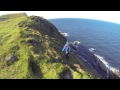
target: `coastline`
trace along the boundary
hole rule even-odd
[[[101,77],[100,79],[120,79],[120,72],[119,72],[114,68],[105,63],[105,61],[100,60],[95,53],[94,55],[93,53],[94,60],[90,59],[92,60],[87,60],[83,58],[83,57],[78,54],[80,53],[75,53],[80,59],[81,60],[83,61],[94,69]]]
[[[86,60],[77,53],[76,54],[80,60],[81,60],[91,67],[100,77],[100,79],[107,79],[107,73],[103,71],[99,66],[98,68],[98,64],[97,66],[95,62],[94,64],[92,60]]]
[[[120,79],[120,73],[118,69],[117,71],[117,69],[112,67],[106,62],[100,59],[99,59],[97,54],[94,54],[95,59],[98,65],[103,71],[107,73],[107,78],[112,79]]]
[[[120,79],[120,72],[116,69],[112,67],[106,62],[104,60],[100,59],[100,56],[91,52],[92,54],[90,58],[88,59],[84,59],[84,57],[83,57],[78,53],[81,53],[77,50],[77,52],[74,51],[74,52],[78,58],[94,69],[101,77],[101,79]],[[68,34],[66,33],[62,33],[60,30],[59,32],[67,39]],[[90,49],[90,51],[94,50],[92,49],[94,48]],[[88,51],[86,54],[87,56]],[[78,50],[78,47],[76,47],[77,48]]]

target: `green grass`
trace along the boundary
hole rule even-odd
[[[72,52],[69,60],[66,60],[64,51],[62,53],[62,49],[65,43],[66,42],[64,38],[58,31],[49,21],[45,20],[43,22],[43,18],[31,16],[31,17],[26,16],[26,14],[22,13],[24,14],[13,14],[0,16],[0,18],[7,18],[7,20],[0,21],[0,79],[49,79],[56,79],[65,78],[64,76],[70,74],[68,75],[74,79],[88,79],[97,78],[97,74],[88,66],[85,63],[78,59],[78,57]],[[14,61],[6,60],[13,55],[16,59]],[[58,57],[58,59],[55,58]]]
[[[18,14],[8,14],[0,16],[0,18],[6,18],[6,20],[13,19],[25,16],[27,16],[27,14],[25,13],[20,13]],[[1,21],[2,21],[2,20],[1,19]]]

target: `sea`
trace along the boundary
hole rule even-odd
[[[49,21],[53,23],[58,29],[61,32],[66,33],[68,34],[67,38],[69,42],[77,41],[81,42],[78,48],[77,53],[79,57],[80,57],[94,68],[97,70],[97,65],[93,59],[94,59],[93,55],[97,55],[95,56],[102,61],[107,66],[109,66],[109,69],[115,69],[118,73],[120,69],[120,24],[105,21],[89,19],[79,18],[58,18],[56,19],[49,19]],[[99,73],[103,73],[105,72],[99,71]],[[92,64],[89,62],[93,62]],[[91,60],[93,61],[90,61]]]

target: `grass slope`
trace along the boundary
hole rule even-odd
[[[70,59],[68,60],[65,59],[65,53],[61,51],[66,41],[64,37],[60,34],[55,26],[51,23],[45,19],[41,17],[33,16],[28,17],[25,13],[21,13],[19,14],[12,14],[0,16],[0,78],[3,79],[53,79],[86,79],[99,78],[97,74],[91,68],[83,62],[72,52],[71,53]],[[56,56],[57,57],[59,58],[57,60]]]

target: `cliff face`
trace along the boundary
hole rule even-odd
[[[65,59],[65,53],[61,51],[63,47],[66,42],[66,39],[59,33],[57,29],[52,23],[45,19],[41,17],[36,16],[32,16],[28,17],[25,13],[20,13],[22,14],[14,14],[4,15],[0,17],[0,67],[0,78],[4,79],[7,78],[13,78],[11,79],[21,78],[26,79],[24,78],[31,79],[35,78],[42,79],[78,79],[82,78],[80,79],[100,78],[96,76],[97,74],[88,66],[77,57],[74,53],[75,52],[71,52],[69,61]]]

